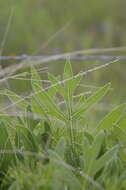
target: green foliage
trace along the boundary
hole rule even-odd
[[[0,131],[0,135],[1,163],[0,167],[1,179],[1,188],[14,190],[19,189],[23,190],[27,189],[60,190],[85,190],[87,189],[94,190],[100,189],[115,190],[126,190],[126,171],[126,159],[125,150],[126,142],[125,138],[126,134],[125,104],[119,106],[106,115],[97,125],[90,128],[85,127],[85,119],[93,106],[101,100],[110,88],[110,84],[107,84],[94,92],[93,94],[86,97],[82,93],[78,103],[76,97],[76,89],[81,82],[81,78],[79,74],[75,76],[72,70],[71,64],[67,62],[64,69],[63,80],[48,73],[49,86],[44,87],[38,74],[34,68],[31,69],[31,84],[33,92],[28,99],[22,98],[9,90],[5,90],[6,94],[12,102],[17,108],[18,116],[12,118],[8,116],[5,121],[5,116],[1,116]],[[83,130],[81,123],[83,123]]]

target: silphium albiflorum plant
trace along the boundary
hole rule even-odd
[[[43,87],[41,78],[38,74],[35,68],[31,68],[31,80],[32,92],[27,98],[23,98],[6,88],[3,93],[11,100],[12,104],[16,106],[16,116],[11,115],[6,115],[6,111],[1,111],[0,122],[0,148],[1,152],[0,163],[0,171],[1,179],[0,183],[2,189],[19,190],[74,190],[126,190],[126,157],[125,153],[126,137],[126,121],[125,104],[116,107],[99,122],[93,126],[89,128],[86,127],[87,123],[86,119],[91,111],[92,106],[102,99],[109,90],[111,86],[110,83],[96,90],[91,94],[83,93],[77,94],[77,89],[81,83],[82,79],[82,74],[80,73],[74,76],[71,65],[68,61],[64,69],[63,79],[48,73],[48,80],[49,86]]]

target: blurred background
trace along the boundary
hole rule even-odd
[[[6,42],[4,49],[4,54],[30,54],[37,51],[40,47],[42,48],[49,38],[57,32],[58,33],[54,41],[49,44],[48,47],[44,48],[38,52],[42,54],[44,53],[48,54],[57,53],[65,51],[70,51],[78,49],[96,47],[105,47],[120,46],[125,45],[126,41],[126,37],[125,33],[126,23],[125,16],[126,0],[120,0],[79,0],[78,1],[72,0],[55,0],[51,1],[47,0],[5,0],[0,0],[0,41],[2,41],[10,15],[10,12],[13,11],[12,15],[11,24]]]
[[[70,52],[82,49],[97,48],[109,48],[113,47],[126,46],[126,0],[60,0],[0,0],[0,49],[1,55],[20,55],[24,54],[33,55],[53,55],[65,52]],[[84,78],[84,84],[99,86],[111,81],[113,89],[108,99],[109,104],[120,103],[126,100],[126,91],[125,87],[126,75],[126,71],[125,60],[112,65],[100,71],[92,73]],[[92,61],[86,60],[88,61],[72,61],[75,73],[88,68],[105,63],[105,61],[97,61],[99,60]],[[8,80],[9,88],[20,93],[26,91],[29,87],[29,83],[26,81],[21,81],[19,86],[19,81],[13,80],[14,81]],[[62,73],[62,69],[65,61],[51,61],[48,65],[50,71],[57,75],[58,74]],[[103,55],[126,55],[125,51],[117,51],[115,52],[108,52]],[[13,63],[11,60],[7,65]]]

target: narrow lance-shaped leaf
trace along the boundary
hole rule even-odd
[[[72,82],[71,81],[72,76],[73,78],[73,73],[71,63],[70,65],[70,61],[67,60],[67,61],[64,68],[64,74],[63,78],[64,80],[71,79],[69,80],[65,82],[65,86],[70,86]]]
[[[88,149],[88,151],[89,152],[85,153],[85,158],[87,158],[87,160],[85,166],[86,172],[89,174],[93,173],[92,172],[93,165],[99,154],[101,149],[102,143],[103,145],[104,138],[104,134],[102,131],[101,133],[97,135],[94,139],[94,140]]]
[[[18,126],[16,130],[17,130],[17,135],[19,135],[21,139],[21,141],[23,145],[23,147],[26,148],[24,149],[29,151],[36,152],[38,150],[37,141],[36,142],[34,133],[32,133],[30,129],[23,126]]]
[[[107,93],[110,88],[110,83],[108,83],[108,84],[101,88],[96,91],[95,94],[92,95],[88,98],[87,99],[80,107],[80,108],[77,109],[73,114],[73,118],[80,118],[80,116],[86,112],[88,110],[96,103],[100,100],[101,100],[102,97]]]
[[[39,89],[39,100],[42,105],[46,107],[48,108],[46,109],[50,112],[47,114],[49,114],[57,118],[58,119],[62,120],[66,122],[67,122],[67,120],[63,113],[61,112],[59,108],[55,103],[52,98],[48,95],[48,92],[45,92],[44,89],[43,89],[39,86],[35,84],[33,85],[38,87],[36,88]]]
[[[57,92],[61,94],[61,96],[64,96],[64,88],[61,83],[61,81],[57,78],[59,77],[56,77],[53,75],[49,73],[48,74],[48,78],[51,83],[51,85],[48,91],[49,95],[51,95],[53,97]]]
[[[72,109],[73,95],[73,89],[70,87],[72,87],[73,79],[73,74],[72,67],[70,63],[71,62],[67,62],[65,65],[64,70],[64,80],[66,80],[64,84],[65,94],[64,93],[64,98],[66,102],[69,114],[71,115],[72,113]]]
[[[49,114],[57,118],[58,119],[62,120],[66,122],[67,120],[64,115],[60,110],[58,106],[55,103],[52,96],[51,98],[50,96],[42,87],[42,85],[40,85],[40,82],[35,82],[34,80],[32,81],[31,81],[33,89],[34,89],[35,93],[35,97],[36,101],[39,101],[39,103],[41,106],[42,111],[44,112],[44,110],[48,112],[48,114]],[[35,69],[33,69],[32,72],[32,78],[35,79],[37,78],[38,80],[39,77]]]
[[[55,148],[55,150],[59,156],[63,159],[64,159],[64,157],[66,146],[66,142],[64,137],[61,137],[59,141],[58,142],[58,143]]]
[[[8,97],[14,105],[15,105],[19,108],[25,110],[26,109],[28,105],[27,101],[26,101],[21,97],[15,93],[7,89],[5,89],[4,92],[7,97],[8,95]]]
[[[32,106],[31,110],[32,108],[32,112],[36,115],[34,116],[38,118],[38,119],[42,118],[42,115],[44,117],[46,110],[44,110],[44,109],[39,102],[39,99],[38,101],[34,98],[36,97],[32,97],[31,102]]]
[[[115,145],[117,146],[115,146],[109,150],[102,156],[97,160],[96,161],[93,166],[93,172],[94,174],[104,167],[108,162],[109,161],[113,158],[113,156],[117,153],[119,146]]]
[[[34,90],[34,83],[36,83],[41,86],[42,84],[41,79],[39,75],[34,67],[31,67],[31,83],[33,90],[37,91],[36,90],[35,88]]]
[[[92,148],[90,150],[91,159],[94,160],[96,159],[99,153],[104,140],[104,133],[102,132],[100,132],[94,139]]]
[[[118,123],[118,127],[123,130],[125,130],[126,133],[126,114],[125,112],[121,118]]]
[[[125,104],[119,106],[113,110],[107,115],[104,117],[95,130],[95,133],[99,132],[101,129],[105,129],[108,130],[112,128],[114,124],[116,124],[124,113],[125,108]]]

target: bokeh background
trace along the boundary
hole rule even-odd
[[[91,48],[108,48],[113,47],[126,46],[126,0],[52,0],[0,0],[0,49],[2,55],[20,55],[24,54],[33,55],[51,55],[65,52]],[[111,98],[109,98],[109,103],[113,104],[118,102],[120,103],[125,101],[126,97],[126,91],[125,87],[126,77],[126,70],[125,61],[118,63],[98,72],[91,74],[84,79],[85,84],[90,84],[98,86],[102,85],[108,82],[111,82],[113,88]],[[102,64],[106,61],[73,61],[74,72],[79,72],[81,69],[85,70],[98,64]],[[20,86],[18,81],[10,80],[9,85],[12,90],[17,91],[21,93],[28,89],[29,83],[26,81],[20,81]],[[62,73],[62,69],[65,61],[59,61],[57,62],[52,62],[48,64],[49,70],[55,74]],[[107,55],[125,55],[125,51],[121,52],[108,52]],[[11,62],[7,64],[13,64],[12,60]]]
[[[13,16],[11,25],[5,47],[4,48],[4,54],[13,54],[32,53],[40,47],[55,33],[64,27],[64,30],[57,36],[53,42],[49,44],[48,48],[44,49],[41,53],[57,53],[69,50],[69,51],[77,49],[87,48],[94,47],[103,47],[120,46],[125,45],[126,41],[125,28],[126,30],[126,15],[125,11],[126,7],[126,1],[124,0],[83,0],[55,0],[51,1],[47,0],[0,0],[0,40],[2,41],[5,32],[11,9],[13,9]]]

